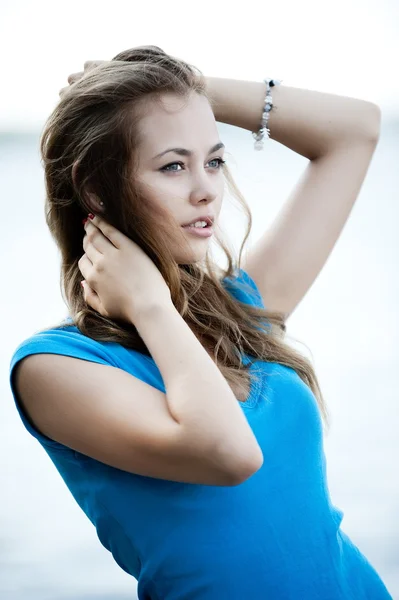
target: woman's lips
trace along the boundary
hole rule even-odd
[[[199,228],[188,226],[183,226],[183,228],[193,235],[197,235],[196,236],[205,238],[210,237],[213,235],[213,228],[212,226],[208,226],[203,228]]]

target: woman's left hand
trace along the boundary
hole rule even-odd
[[[73,73],[69,75],[67,79],[70,85],[74,84],[78,81],[88,72],[106,61],[97,60],[95,61],[86,61],[84,64],[84,71]],[[68,90],[70,86],[67,86],[62,88],[59,92],[59,96],[62,97],[66,90]]]

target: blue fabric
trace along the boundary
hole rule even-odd
[[[138,579],[138,595],[141,600],[259,600],[263,599],[290,600],[380,600],[392,598],[374,568],[340,528],[343,513],[331,503],[327,484],[321,420],[316,400],[312,392],[292,369],[276,363],[257,362],[250,366],[259,374],[259,383],[252,384],[249,399],[240,405],[262,449],[265,460],[261,469],[241,485],[228,487],[188,484],[135,475],[106,465],[72,450],[40,434],[25,417],[18,402],[13,382],[13,372],[18,362],[32,353],[48,353],[61,354],[120,368],[160,390],[165,391],[160,372],[152,359],[113,343],[100,343],[84,336],[72,325],[59,329],[38,333],[23,342],[12,357],[10,381],[18,411],[25,427],[42,445],[77,502],[96,528],[101,543],[109,550],[120,567]],[[248,274],[240,270],[236,278],[225,280],[226,289],[238,300],[263,307],[261,295]]]

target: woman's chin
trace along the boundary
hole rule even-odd
[[[203,260],[207,253],[209,246],[209,241],[204,239],[195,239],[188,242],[186,239],[182,246],[177,245],[174,254],[175,259],[178,264],[187,264],[196,263]]]
[[[194,254],[183,256],[181,256],[176,259],[176,261],[179,265],[186,264],[194,264],[200,262],[205,258],[205,254],[201,253],[201,254],[196,253],[198,254]]]

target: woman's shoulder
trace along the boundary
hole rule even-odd
[[[149,383],[158,386],[160,378],[159,371],[152,358],[136,350],[127,347],[117,342],[96,340],[82,333],[71,318],[68,317],[58,325],[37,331],[22,341],[15,350],[11,358],[10,367],[11,376],[18,362],[32,354],[56,354],[93,362],[122,369]]]
[[[115,349],[105,342],[98,341],[83,334],[74,323],[70,317],[68,317],[58,325],[35,331],[35,332],[21,341],[16,348],[11,359],[11,368],[23,358],[30,354],[47,353],[60,354],[90,360],[107,364],[114,364],[114,359]]]

